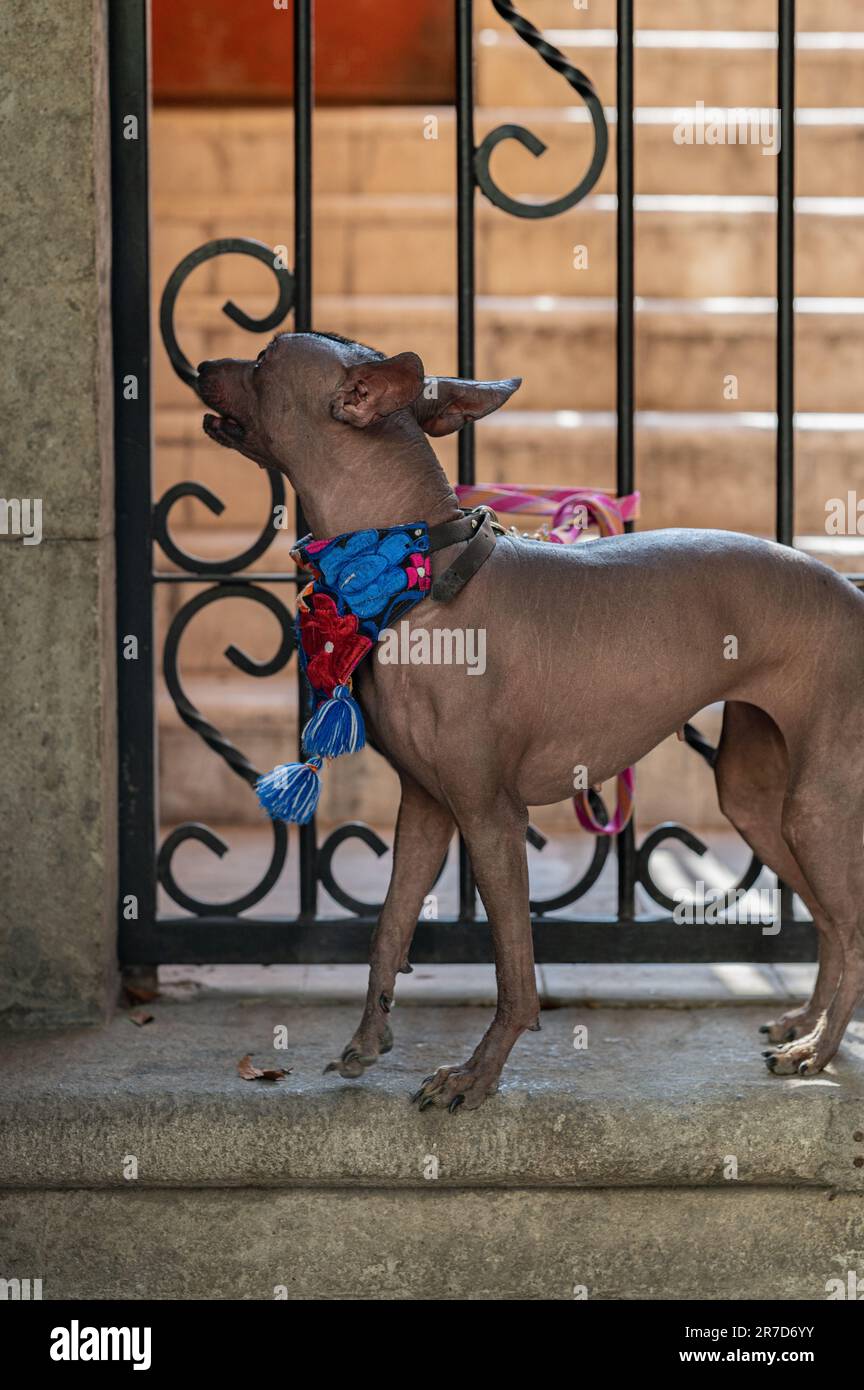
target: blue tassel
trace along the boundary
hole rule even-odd
[[[303,733],[303,746],[307,752],[322,757],[332,758],[356,752],[365,746],[365,729],[361,710],[351,695],[347,685],[338,685],[334,688],[333,697],[320,705],[305,727]]]
[[[316,810],[321,791],[320,774],[322,759],[315,757],[306,762],[279,765],[256,782],[256,790],[260,804],[273,819],[279,819],[302,825],[310,821]]]

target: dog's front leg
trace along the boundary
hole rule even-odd
[[[475,804],[469,811],[456,807],[457,820],[468,848],[478,887],[489,917],[495,955],[498,996],[495,1017],[469,1060],[460,1066],[439,1068],[420,1088],[414,1097],[422,1110],[428,1106],[474,1109],[497,1090],[501,1071],[514,1044],[525,1030],[539,1030],[539,1000],[537,995],[530,913],[526,847],[527,811],[501,796],[488,804]]]
[[[423,902],[441,867],[454,829],[454,820],[449,810],[436,801],[410,775],[400,773],[401,798],[394,843],[394,861],[387,895],[372,942],[369,981],[365,1009],[359,1026],[338,1060],[328,1064],[324,1072],[337,1071],[345,1078],[354,1079],[392,1047],[393,1039],[388,1017],[393,1000],[397,973],[408,971],[408,954]]]

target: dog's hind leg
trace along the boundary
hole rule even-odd
[[[355,1079],[382,1054],[391,1050],[393,1039],[388,1017],[394,997],[396,974],[409,971],[408,954],[423,902],[441,867],[454,829],[454,822],[450,811],[435,800],[411,776],[400,772],[401,799],[395,834],[393,868],[386,898],[372,942],[367,999],[360,1025],[338,1060],[327,1065],[326,1071],[338,1071],[344,1078]]]
[[[439,1068],[414,1095],[422,1110],[431,1104],[454,1111],[461,1106],[473,1110],[497,1090],[500,1074],[513,1046],[525,1030],[539,1030],[539,1008],[534,963],[525,837],[528,823],[527,808],[515,804],[503,795],[486,800],[480,797],[469,807],[454,807],[459,827],[466,841],[477,884],[488,915],[494,947],[498,996],[495,1017],[469,1060],[460,1066]]]
[[[790,750],[791,775],[782,815],[783,835],[836,934],[842,951],[842,976],[826,1010],[809,1033],[767,1054],[767,1066],[778,1074],[816,1074],[835,1056],[852,1014],[864,996],[864,855],[862,851],[862,827],[864,823],[864,730],[855,710],[842,719],[834,708],[830,725],[824,719],[819,727],[808,730],[805,750],[797,759],[795,749]]]
[[[758,857],[799,895],[812,915],[819,934],[819,967],[813,995],[801,1008],[789,1011],[761,1028],[772,1043],[787,1042],[809,1034],[830,1004],[842,977],[843,951],[836,929],[821,908],[799,864],[782,834],[782,816],[789,772],[785,741],[773,720],[759,708],[742,702],[729,702],[725,706],[723,728],[715,770],[720,808]]]

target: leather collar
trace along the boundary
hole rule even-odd
[[[468,512],[454,521],[443,523],[429,529],[430,552],[437,551],[464,540],[469,542],[455,561],[433,582],[430,595],[433,601],[450,602],[478,571],[494,549],[496,542],[491,515],[487,509],[481,507]]]

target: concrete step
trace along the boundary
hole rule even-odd
[[[159,108],[153,114],[151,141],[155,246],[166,276],[187,251],[212,236],[226,200],[290,198],[293,174],[292,113],[268,107],[219,109]],[[322,109],[315,115],[314,176],[316,201],[331,194],[453,194],[455,182],[455,114],[452,108],[375,108]],[[724,116],[725,107],[707,113],[704,133],[713,143],[676,144],[675,132],[684,119],[697,119],[701,111],[667,105],[636,107],[635,184],[637,193],[771,195],[776,191],[777,163],[759,144],[739,143],[740,117]],[[593,149],[593,129],[583,106],[530,108],[510,105],[476,111],[476,140],[500,125],[518,123],[533,131],[548,147],[541,158],[534,158],[515,141],[504,141],[495,151],[491,167],[498,185],[513,196],[557,197],[574,185],[574,172],[587,168]],[[810,196],[864,196],[864,122],[858,109],[829,108],[797,111],[796,186],[799,194]],[[614,105],[605,110],[611,130],[611,147],[596,192],[615,192]],[[171,231],[180,205],[196,208],[185,233]],[[245,213],[241,210],[229,233],[247,235]]]
[[[856,1254],[843,1261],[859,1221],[861,1194],[769,1185],[760,1190],[696,1189],[662,1185],[629,1190],[571,1189],[527,1183],[519,1190],[486,1187],[404,1191],[378,1179],[368,1191],[301,1186],[271,1190],[226,1181],[223,1190],[182,1189],[176,1181],[157,1191],[64,1189],[28,1187],[0,1192],[7,1268],[52,1270],[41,1296],[68,1301],[130,1299],[128,1250],[136,1249],[134,1298],[174,1300],[426,1301],[709,1300],[757,1300],[784,1303],[828,1298],[861,1278],[862,1260]],[[178,1157],[209,1141],[207,1117],[228,1128],[223,1106],[201,1100],[200,1112],[186,1106],[178,1122]],[[347,1105],[332,1125],[348,1166],[365,1143],[368,1121]],[[431,1135],[431,1121],[413,1142],[427,1173],[445,1142],[440,1120]],[[555,1123],[545,1102],[535,1120],[547,1129]],[[584,1127],[573,1120],[567,1133],[576,1149]],[[274,1153],[281,1152],[283,1133],[273,1126]],[[615,1123],[625,1130],[631,1118],[623,1108]],[[85,1142],[91,1142],[90,1126],[74,1126]],[[774,1113],[770,1123],[782,1134],[783,1117]],[[499,1137],[491,1130],[485,1142],[494,1151]],[[355,1027],[346,1014],[333,1025]],[[304,1120],[297,1117],[290,1123],[305,1134]],[[411,1109],[401,1094],[392,1105]],[[327,1120],[309,1130],[310,1140]]]
[[[636,318],[636,388],[639,409],[681,411],[771,411],[775,400],[774,348],[776,316],[773,302],[765,299],[703,300],[639,300]],[[480,296],[477,303],[477,372],[482,377],[497,379],[521,373],[525,379],[517,401],[522,409],[610,410],[615,404],[615,302],[563,296]],[[318,296],[314,321],[322,330],[340,332],[392,354],[410,348],[422,354],[428,372],[452,373],[455,365],[456,309],[451,296]],[[860,409],[859,377],[864,308],[861,300],[800,299],[796,333],[798,355],[797,408],[804,411],[854,413]],[[255,355],[261,341],[230,323],[220,311],[225,296],[189,294],[178,313],[179,340],[193,363],[207,357]],[[157,407],[189,404],[190,392],[175,376],[164,352],[157,348],[154,358],[154,388]],[[272,292],[244,295],[242,307],[250,314],[266,314],[272,307]]]
[[[636,29],[634,90],[638,101],[645,106],[675,103],[771,108],[776,104],[776,32],[772,30],[745,33],[684,30],[659,32]],[[529,106],[573,105],[578,100],[569,84],[531,52],[515,33],[486,28],[477,35],[477,101],[480,106],[505,105],[517,91],[520,103]],[[860,98],[863,57],[860,33],[811,33],[797,30],[796,103],[802,107],[856,106]],[[569,28],[547,31],[547,36],[571,64],[587,74],[604,104],[616,102],[616,43],[614,31]]]
[[[777,0],[699,0],[695,5],[693,0],[639,0],[636,6],[636,21],[641,30],[687,30],[696,26],[701,30],[750,31],[775,29],[777,22]],[[519,8],[534,25],[542,29],[614,29],[616,25],[617,0],[528,0]],[[859,0],[796,0],[796,23],[799,30],[858,31],[864,29],[864,14]],[[506,32],[513,32],[507,23],[495,10],[490,0],[479,0],[474,9],[477,28],[497,28]]]
[[[776,200],[771,196],[651,195],[636,197],[636,292],[647,297],[756,296],[774,294],[776,284]],[[449,294],[456,284],[455,199],[446,195],[322,195],[316,206],[316,286],[319,294]],[[482,295],[546,294],[608,296],[616,292],[616,199],[612,194],[590,195],[577,209],[539,222],[515,217],[482,201],[477,207],[477,290]],[[798,199],[796,270],[797,293],[807,296],[864,296],[864,260],[859,253],[864,229],[864,198]],[[154,247],[155,283],[164,284],[177,262],[180,241],[188,247],[247,228],[245,233],[271,246],[292,245],[290,198],[242,196],[222,199],[216,216],[209,195],[196,195],[164,203]],[[255,293],[269,272],[250,257],[230,255],[214,259],[195,285],[195,292]]]
[[[4,1039],[3,1132],[0,1173],[3,1187],[73,1186],[108,1191],[124,1190],[122,1154],[138,1155],[140,1187],[306,1186],[419,1188],[425,1182],[416,1153],[416,1113],[404,1103],[418,1066],[461,1053],[488,1023],[486,1008],[395,1006],[396,1048],[358,1086],[320,1073],[353,1029],[357,1004],[300,1007],[282,1002],[276,977],[268,995],[156,1000],[153,1026],[136,1031],[121,1013],[107,1029]],[[860,1195],[864,1182],[854,1165],[853,1116],[845,1115],[864,1099],[859,1021],[822,1085],[771,1076],[762,1063],[758,1030],[766,1006],[746,1003],[736,1008],[547,1009],[541,1036],[523,1039],[514,1051],[500,1093],[457,1129],[444,1132],[445,1116],[426,1113],[423,1132],[447,1146],[439,1180],[443,1188],[526,1185],[616,1189],[661,1185],[724,1188],[723,1153],[737,1154],[739,1186],[831,1187]],[[233,1063],[245,1053],[273,1055],[274,1025],[286,1024],[289,1045],[276,1062],[293,1067],[286,1084],[264,1090],[238,1080]],[[542,1108],[532,1123],[519,1099],[534,1094],[531,1111],[544,1104],[535,1088],[542,1074],[565,1118],[558,1130],[541,1123]],[[662,1064],[634,1073],[631,1057],[653,1039]],[[53,1125],[54,1141],[47,1142],[51,1106],[63,1098],[76,1125]],[[349,1128],[362,1124],[365,1140],[350,1170],[344,1163]],[[173,1143],[166,1142],[163,1099],[173,1094]],[[588,1049],[573,1053],[573,1026],[588,1024]],[[705,1138],[727,1124],[728,1146],[716,1153]],[[716,1066],[717,1052],[733,1060],[734,1076]],[[596,1142],[574,1144],[574,1124]],[[82,1142],[84,1124],[92,1125],[93,1145]],[[218,1106],[226,1123],[205,1122]]]
[[[764,1007],[554,1008],[543,1012],[543,1031],[517,1044],[497,1095],[459,1120],[431,1108],[420,1115],[407,1099],[424,1074],[467,1055],[490,1020],[488,1007],[396,1007],[394,1050],[358,1084],[320,1074],[355,1028],[361,1003],[298,1007],[272,970],[267,994],[255,996],[241,978],[233,991],[178,990],[148,1007],[155,1021],[137,1029],[120,1013],[108,1028],[7,1038],[0,1061],[0,1251],[7,1277],[43,1271],[43,1299],[272,1299],[281,1285],[290,1299],[573,1299],[576,1284],[592,1299],[823,1299],[830,1280],[860,1267],[858,1231],[863,1175],[856,1163],[864,1087],[860,1020],[821,1082],[772,1077],[759,1056]],[[235,1062],[248,1052],[292,1070],[270,1086],[238,1080]],[[587,1050],[573,1050],[575,1029],[587,1028]],[[137,1179],[129,1181],[129,1154],[137,1158]],[[284,1027],[288,1048],[272,1051]]]
[[[536,964],[534,973],[542,1008],[598,1006],[613,1009],[653,1008],[688,1009],[705,1006],[735,1009],[754,1004],[778,1012],[811,992],[816,976],[816,964],[727,963],[708,965],[658,964]],[[212,1000],[241,992],[249,1001],[278,997],[294,1007],[352,1005],[364,998],[368,977],[367,964],[301,965],[169,965],[158,967],[158,984],[165,1001]],[[488,964],[424,963],[398,981],[398,1007],[495,1008],[496,981]],[[350,857],[352,874],[364,878],[362,848]]]
[[[697,525],[770,535],[774,520],[776,420],[772,413],[639,413],[636,422],[636,479],[642,494],[640,529]],[[478,478],[485,482],[588,486],[615,492],[615,418],[613,412],[527,411],[512,405],[482,423],[476,433]],[[201,409],[194,406],[156,412],[155,497],[172,485],[191,478],[210,487],[225,503],[225,513],[217,518],[192,499],[182,499],[172,512],[177,528],[192,529],[187,548],[210,543],[216,556],[230,553],[226,530],[262,527],[270,513],[270,491],[263,474],[245,461],[217,449],[200,429]],[[824,532],[827,500],[853,492],[864,498],[864,416],[798,416],[796,438],[796,527],[799,532]],[[450,477],[457,478],[456,436],[431,441]],[[271,570],[277,556],[286,561],[284,537],[260,565]],[[249,534],[230,540],[236,554],[249,543]],[[527,530],[530,518],[517,521]]]

